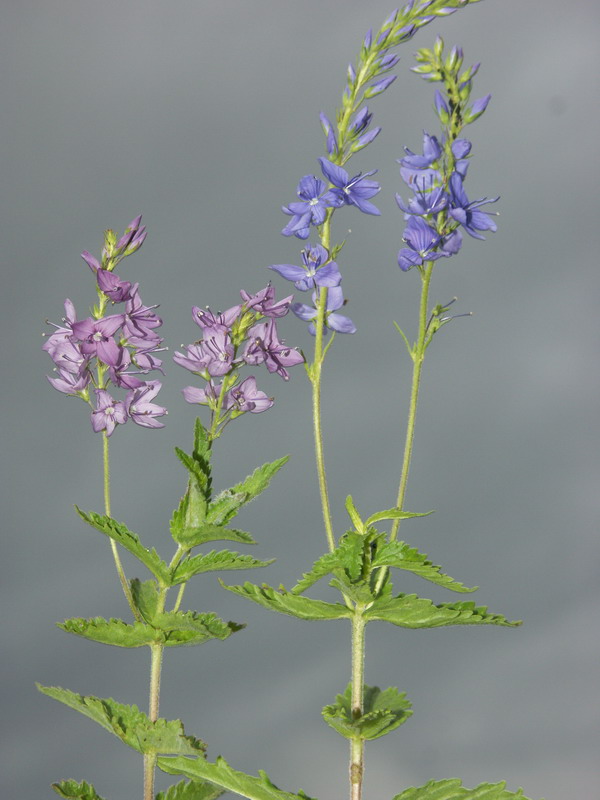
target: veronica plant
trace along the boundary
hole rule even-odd
[[[404,451],[396,495],[385,510],[359,511],[350,493],[346,496],[347,530],[334,531],[325,465],[321,412],[322,369],[337,334],[355,334],[356,326],[342,311],[345,303],[339,259],[344,243],[333,241],[333,218],[342,208],[355,207],[350,213],[380,215],[376,170],[347,169],[348,162],[379,136],[367,101],[385,92],[396,78],[390,72],[399,60],[393,50],[429,22],[469,4],[469,0],[412,0],[400,11],[395,11],[376,34],[368,31],[355,64],[349,66],[341,106],[333,116],[319,115],[325,138],[325,155],[318,157],[320,175],[304,174],[297,186],[297,199],[282,207],[287,220],[281,234],[306,243],[295,263],[271,264],[269,269],[310,295],[311,303],[276,298],[271,284],[254,295],[241,291],[241,302],[221,313],[194,307],[191,313],[202,337],[175,354],[174,360],[201,381],[182,390],[186,401],[209,409],[209,423],[196,422],[192,454],[175,449],[188,474],[186,490],[169,525],[177,549],[169,562],[143,546],[138,536],[111,516],[107,440],[127,420],[154,429],[166,411],[153,402],[161,383],[139,377],[161,367],[157,354],[162,342],[155,332],[161,321],[139,298],[138,285],[119,279],[113,271],[118,262],[138,249],[145,235],[137,217],[120,240],[107,231],[101,262],[86,252],[83,257],[95,274],[99,300],[88,319],[79,321],[69,300],[64,321],[44,344],[59,373],[49,381],[61,392],[79,397],[90,405],[92,429],[103,436],[105,514],[78,511],[85,522],[109,537],[133,621],[71,619],[59,627],[87,639],[123,647],[149,646],[151,656],[149,711],[45,686],[41,690],[98,722],[144,756],[144,800],[154,799],[154,768],[189,779],[156,796],[156,800],[209,800],[227,789],[251,800],[309,800],[304,793],[292,794],[277,788],[262,771],[257,778],[235,770],[223,758],[208,762],[203,742],[185,734],[182,723],[158,718],[158,699],[164,647],[197,644],[212,638],[224,639],[242,626],[206,614],[180,611],[186,581],[200,572],[261,567],[270,564],[228,550],[191,555],[194,548],[219,539],[249,544],[255,540],[244,531],[228,526],[239,510],[264,489],[287,458],[262,466],[240,483],[213,496],[211,459],[213,443],[236,417],[267,411],[274,402],[244,370],[262,366],[288,381],[289,368],[305,361],[303,354],[280,339],[276,322],[290,311],[307,324],[313,339],[312,355],[304,366],[311,385],[316,469],[327,549],[289,591],[264,584],[223,585],[231,592],[271,610],[307,620],[349,620],[351,629],[350,682],[322,712],[325,722],[349,743],[349,800],[362,800],[366,742],[391,733],[408,719],[413,711],[406,694],[393,687],[383,689],[365,684],[366,625],[374,619],[410,629],[460,625],[519,625],[470,601],[439,603],[393,590],[392,571],[410,572],[459,595],[474,591],[448,575],[415,548],[397,538],[402,521],[430,514],[405,509],[423,362],[436,333],[458,316],[449,312],[453,302],[430,304],[432,274],[460,252],[464,232],[476,240],[497,227],[487,207],[499,198],[469,200],[465,187],[473,147],[463,131],[486,110],[490,95],[472,101],[473,80],[479,65],[463,68],[463,51],[455,46],[446,56],[440,36],[431,50],[418,50],[416,72],[436,85],[434,104],[440,131],[424,134],[421,154],[408,149],[398,162],[405,189],[395,197],[405,224],[397,260],[401,272],[418,276],[421,291],[415,339],[398,329],[413,365]],[[526,800],[521,790],[510,792],[502,782],[468,789],[456,778],[403,790],[393,800]],[[126,579],[116,547],[123,546],[151,572],[151,580]],[[90,784],[67,781],[53,786],[62,797],[102,800]],[[324,577],[340,595],[338,603],[309,597],[305,593]],[[105,314],[109,302],[126,305],[120,314]],[[123,401],[112,398],[111,387],[126,391]],[[168,610],[167,595],[178,586],[174,603]]]

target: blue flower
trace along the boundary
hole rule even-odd
[[[381,188],[377,182],[368,180],[368,176],[375,174],[375,170],[364,174],[360,173],[352,178],[343,168],[321,157],[320,162],[323,173],[335,188],[331,190],[339,199],[339,205],[346,204],[355,206],[365,213],[376,215],[380,215],[380,211],[373,204],[369,202],[370,198],[379,192]]]
[[[292,218],[282,231],[285,236],[295,235],[299,238],[304,239],[308,237],[311,225],[321,225],[325,220],[328,207],[340,207],[343,202],[334,190],[327,190],[326,184],[315,176],[307,175],[300,179],[297,189],[298,200],[281,209]]]
[[[352,321],[348,318],[335,312],[345,304],[343,293],[341,286],[337,286],[327,290],[327,300],[324,324],[325,324],[324,332],[326,333],[326,327],[341,333],[356,333],[356,327]],[[308,330],[311,335],[316,335],[315,321],[318,315],[317,309],[301,303],[294,303],[291,307],[292,312],[301,319],[309,322]],[[317,292],[313,293],[313,303],[317,304]]]
[[[477,231],[487,230],[496,231],[497,227],[494,221],[489,218],[489,213],[476,210],[486,204],[496,202],[498,197],[490,199],[484,198],[470,202],[464,190],[461,175],[455,172],[450,179],[450,194],[452,207],[449,211],[449,215],[463,226],[466,231],[473,237],[482,240],[486,238]]]
[[[305,291],[319,287],[334,287],[339,285],[341,281],[341,275],[336,262],[328,261],[329,255],[328,251],[319,244],[302,251],[303,267],[287,264],[272,265],[268,268],[275,271],[287,280],[293,281],[296,288],[301,291]]]

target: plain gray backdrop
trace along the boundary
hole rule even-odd
[[[499,229],[484,242],[466,240],[461,255],[436,266],[432,301],[459,297],[455,310],[476,312],[440,333],[426,360],[407,508],[437,514],[405,524],[402,535],[459,580],[480,587],[476,601],[525,624],[521,629],[475,628],[411,631],[376,624],[368,627],[367,683],[406,689],[416,712],[405,727],[367,748],[366,797],[382,800],[429,779],[459,776],[469,785],[503,778],[535,800],[599,800],[598,487],[598,72],[599,8],[595,0],[486,0],[426,27],[402,49],[396,84],[370,104],[383,133],[354,163],[359,170],[379,169],[381,218],[366,217],[350,207],[336,216],[336,237],[349,239],[340,261],[356,335],[337,338],[324,374],[324,421],[331,494],[337,531],[347,525],[342,501],[349,491],[366,513],[394,504],[411,368],[393,319],[414,336],[419,280],[395,266],[404,222],[393,201],[401,186],[396,163],[404,145],[420,151],[423,128],[434,132],[433,87],[409,71],[417,47],[430,46],[436,34],[464,47],[467,63],[482,61],[473,96],[494,95],[485,116],[467,131],[474,144],[467,190],[471,198],[501,195]],[[393,10],[384,0],[190,1],[3,0],[0,33],[1,96],[3,401],[2,706],[2,797],[30,800],[53,796],[49,783],[69,777],[91,781],[106,800],[141,797],[141,758],[93,723],[35,692],[34,681],[146,706],[148,653],[106,647],[65,635],[53,625],[68,616],[126,616],[106,540],[79,521],[72,507],[102,509],[101,443],[81,402],[57,394],[45,380],[52,364],[41,347],[46,318],[59,322],[67,295],[83,317],[94,296],[94,279],[78,253],[100,250],[104,228],[122,228],[141,211],[150,234],[142,250],[118,269],[123,278],[140,282],[144,302],[159,304],[170,349],[199,336],[189,313],[193,304],[224,308],[236,303],[240,287],[255,292],[274,276],[280,297],[290,286],[264,268],[272,263],[297,263],[300,245],[278,234],[300,176],[317,171],[323,148],[318,111],[333,113],[363,36]],[[270,613],[223,591],[211,575],[194,580],[186,594],[187,606],[248,623],[248,628],[225,642],[167,652],[160,711],[208,742],[210,759],[221,753],[239,770],[265,769],[280,787],[331,800],[346,794],[346,743],[322,723],[320,712],[349,679],[349,627],[343,623],[307,623]],[[291,453],[289,465],[238,522],[260,540],[253,555],[278,558],[267,570],[224,577],[292,584],[325,549],[310,440],[310,387],[299,367],[289,381],[261,379],[277,403],[267,414],[239,420],[215,447],[216,486],[227,487],[264,461]],[[170,411],[165,430],[153,432],[129,424],[112,437],[113,513],[169,557],[168,519],[185,485],[185,473],[172,454],[173,445],[189,447],[195,413],[180,397],[190,375],[168,362],[161,398]],[[291,316],[280,325],[289,344],[310,348],[305,325]],[[400,588],[447,602],[448,594],[408,576]]]

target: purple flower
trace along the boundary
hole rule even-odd
[[[119,303],[130,299],[130,293],[133,285],[127,281],[123,281],[114,273],[104,269],[99,268],[96,272],[98,286],[102,292],[110,298],[113,303]]]
[[[81,252],[81,256],[89,267],[94,273],[101,268],[99,261],[91,254],[87,251]]]
[[[224,312],[220,312],[215,315],[207,306],[205,310],[195,305],[192,309],[192,314],[194,322],[200,326],[203,330],[218,326],[223,326],[229,329],[239,315],[241,310],[241,305],[237,305]]]
[[[134,284],[130,292],[130,296],[126,303],[123,328],[123,332],[128,340],[136,339],[145,341],[152,340],[156,341],[160,339],[157,334],[153,333],[153,329],[162,325],[162,321],[153,311],[157,306],[145,307],[139,295],[138,284]]]
[[[87,369],[80,372],[74,372],[58,366],[57,371],[58,377],[54,378],[47,376],[48,380],[55,389],[67,395],[76,395],[83,391],[90,382],[91,376]]]
[[[221,389],[221,385],[215,385],[212,380],[209,380],[204,389],[191,386],[185,387],[182,391],[185,400],[189,403],[208,405],[212,408],[216,408]]]
[[[489,213],[476,210],[486,204],[496,202],[498,197],[490,199],[484,198],[470,202],[464,190],[461,176],[457,173],[453,173],[450,179],[450,192],[452,207],[449,211],[450,216],[462,225],[467,232],[474,238],[483,240],[486,238],[477,231],[487,230],[496,231],[497,227],[494,221],[490,219]]]
[[[296,350],[288,347],[279,341],[274,319],[270,319],[253,326],[248,333],[249,340],[243,355],[243,360],[253,366],[264,362],[269,372],[276,372],[285,380],[289,380],[289,374],[285,368],[304,362],[304,357]]]
[[[304,266],[300,267],[288,264],[272,265],[267,268],[274,270],[284,278],[294,282],[295,288],[302,291],[313,289],[317,286],[333,287],[339,285],[341,281],[341,275],[335,261],[328,262],[329,254],[327,250],[319,244],[302,251],[301,255]]]
[[[422,264],[426,261],[432,261],[451,254],[444,252],[432,252],[441,242],[443,238],[420,217],[411,215],[402,240],[408,244],[408,248],[401,249],[398,254],[398,265],[404,271],[408,271],[411,267]]]
[[[116,366],[122,357],[122,350],[113,339],[113,335],[124,322],[124,314],[108,316],[98,320],[90,318],[72,323],[73,336],[81,342],[81,352],[88,356],[95,356],[101,361],[109,366]]]
[[[117,424],[125,424],[127,417],[127,413],[124,404],[113,399],[108,392],[102,389],[95,389],[96,399],[96,409],[92,412],[91,417],[92,428],[95,432],[106,431],[106,435],[110,436],[113,432]]]
[[[295,235],[299,238],[307,238],[310,225],[320,225],[325,221],[327,209],[331,207],[338,207],[343,203],[337,194],[327,188],[324,182],[315,176],[307,175],[300,180],[297,189],[298,201],[290,203],[288,207],[283,207],[284,213],[292,216],[292,220],[285,227],[282,231],[283,235]]]
[[[381,187],[374,181],[367,180],[367,176],[375,174],[376,170],[366,173],[364,178],[361,173],[351,178],[344,169],[321,157],[320,162],[323,173],[335,187],[332,191],[336,192],[339,199],[339,206],[343,203],[356,206],[365,213],[379,215],[380,211],[368,200],[379,192]]]
[[[225,407],[240,412],[260,413],[271,408],[274,402],[273,398],[269,398],[265,393],[257,389],[255,377],[249,376],[240,384],[229,391],[226,398]]]
[[[328,289],[326,309],[324,323],[325,327],[324,332],[328,328],[341,333],[356,333],[356,327],[352,321],[348,318],[335,312],[345,304],[343,293],[341,286],[339,286]],[[318,315],[317,309],[302,303],[294,303],[292,306],[292,312],[301,319],[309,322],[308,330],[312,335],[316,335],[316,327],[314,322]],[[313,303],[317,304],[317,292],[313,293]]]
[[[288,313],[293,295],[288,296],[279,301],[275,302],[275,288],[269,283],[265,288],[253,295],[248,294],[244,289],[240,291],[246,310],[252,310],[258,312],[266,317],[277,318],[284,316]]]
[[[125,407],[128,415],[135,423],[141,426],[151,428],[161,428],[165,425],[157,421],[156,417],[162,416],[168,414],[166,409],[151,402],[154,398],[160,389],[162,384],[158,381],[148,381],[147,383],[128,392],[125,401]]]
[[[121,254],[127,256],[131,255],[139,249],[143,243],[147,235],[145,226],[140,226],[142,215],[138,215],[127,227],[121,239],[117,242],[115,250],[117,254]]]

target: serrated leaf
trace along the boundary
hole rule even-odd
[[[230,551],[211,551],[205,554],[199,554],[181,562],[172,573],[171,580],[173,585],[185,582],[196,574],[212,571],[248,569],[267,566],[273,563],[274,559],[263,561],[256,559],[251,556]]]
[[[377,550],[372,562],[372,567],[392,567],[409,571],[433,583],[453,591],[463,593],[475,591],[477,587],[469,588],[445,574],[440,572],[441,567],[434,564],[427,559],[427,555],[421,553],[416,549],[401,541],[383,543]]]
[[[137,534],[129,530],[127,526],[105,515],[101,515],[94,512],[85,512],[75,506],[77,512],[85,522],[119,543],[147,567],[161,583],[169,585],[169,570],[167,564],[160,558],[155,549],[149,550],[143,546]]]
[[[91,784],[84,782],[79,783],[74,780],[67,780],[52,784],[52,788],[59,796],[68,800],[103,800]]]
[[[345,507],[353,525],[355,529],[358,533],[363,533],[365,530],[365,526],[354,504],[352,496],[348,495],[345,502]]]
[[[156,629],[144,623],[136,622],[130,625],[121,620],[112,618],[108,620],[100,617],[90,619],[78,618],[69,619],[62,623],[57,623],[58,627],[67,632],[97,642],[120,647],[131,648],[139,647],[162,641],[164,639]]]
[[[245,544],[256,544],[256,542],[250,533],[242,530],[223,527],[223,526],[211,523],[204,523],[194,528],[181,528],[175,535],[171,527],[171,532],[175,541],[189,549],[208,542],[219,541],[233,541]]]
[[[278,591],[267,585],[257,586],[247,582],[241,586],[230,586],[219,580],[222,586],[236,594],[252,601],[268,609],[307,620],[320,620],[350,618],[353,614],[352,610],[343,605],[336,603],[331,603],[295,595],[281,587]]]
[[[351,739],[359,738],[369,740],[378,738],[394,730],[407,720],[412,713],[410,701],[406,699],[406,694],[398,691],[394,686],[382,691],[377,687],[364,686],[363,711],[360,717],[354,718],[352,711],[352,687],[350,683],[344,693],[336,696],[336,703],[324,707],[322,712],[325,722],[346,738]]]
[[[211,480],[210,471],[210,465],[202,460],[198,460],[192,456],[189,455],[179,447],[175,447],[174,449],[177,456],[181,462],[186,468],[190,474],[195,480],[199,489],[208,502],[210,498],[210,484]]]
[[[165,634],[164,641],[165,646],[197,645],[212,639],[224,640],[237,631],[243,629],[245,625],[232,622],[226,622],[213,613],[201,613],[192,611],[184,612],[167,612],[157,615],[154,622],[157,628]]]
[[[207,514],[207,521],[220,525],[224,525],[237,514],[241,506],[246,504],[267,488],[272,478],[289,459],[289,456],[285,456],[275,461],[266,463],[257,469],[242,482],[221,493],[209,506]]]
[[[309,572],[304,574],[302,578],[291,591],[295,594],[300,594],[317,581],[328,574],[334,575],[334,579],[329,584],[337,588],[348,597],[358,602],[370,602],[374,599],[370,587],[369,579],[372,570],[371,563],[372,550],[376,545],[377,541],[384,538],[386,534],[379,534],[373,528],[369,533],[363,534],[353,531],[349,531],[341,537],[335,550],[325,554],[317,560]]]
[[[393,520],[397,519],[401,520],[410,518],[427,516],[435,512],[432,511],[424,512],[406,512],[399,508],[392,508],[374,513],[365,521],[365,526],[370,526],[381,520]]]
[[[194,737],[186,735],[181,721],[160,719],[153,722],[134,705],[125,705],[110,699],[102,699],[91,696],[83,696],[71,691],[57,687],[47,687],[36,684],[39,690],[48,696],[61,702],[88,717],[119,738],[126,744],[141,753],[159,753],[183,755],[202,755],[206,747],[204,743]]]
[[[429,628],[454,625],[485,625],[489,624],[514,627],[520,625],[520,621],[511,622],[501,615],[489,614],[486,607],[476,607],[474,602],[445,603],[436,605],[431,601],[414,595],[399,594],[395,597],[380,597],[365,611],[364,616],[367,620],[381,620],[390,622],[401,627],[412,628]]]
[[[493,784],[483,783],[473,789],[463,788],[461,779],[449,779],[451,780],[431,781],[419,788],[412,787],[395,796],[393,800],[528,800],[521,788],[514,792],[505,789],[507,783],[503,782]]]
[[[149,580],[143,582],[134,577],[130,582],[130,586],[133,600],[136,607],[142,616],[147,622],[151,623],[157,611],[159,600],[159,588],[157,582],[153,580]]]
[[[201,758],[192,760],[184,758],[163,758],[158,759],[158,767],[169,774],[181,774],[193,780],[199,779],[208,781],[218,786],[252,800],[311,800],[302,790],[297,794],[292,794],[281,790],[271,782],[267,774],[261,771],[258,777],[248,775],[233,769],[221,756],[213,763]]]
[[[193,781],[189,782],[184,780],[172,786],[165,792],[159,792],[156,796],[155,800],[214,800],[225,792],[223,789],[212,784],[202,781]]]
[[[208,501],[206,495],[198,485],[196,479],[190,478],[186,492],[180,501],[178,508],[174,510],[170,522],[170,531],[173,538],[178,544],[185,544],[193,536],[193,532],[205,522],[208,505]]]

